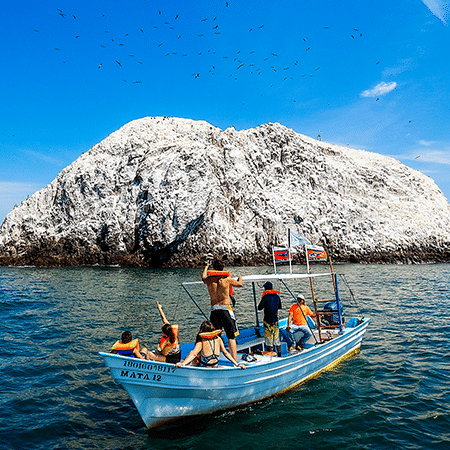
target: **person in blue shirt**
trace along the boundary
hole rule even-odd
[[[264,332],[265,342],[268,351],[273,351],[273,348],[276,347],[278,356],[281,356],[281,344],[279,334],[278,311],[282,306],[278,291],[274,290],[271,282],[266,282],[264,285],[264,290],[262,294],[261,300],[258,306],[258,310],[264,310]]]

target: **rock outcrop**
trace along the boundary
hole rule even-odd
[[[230,128],[223,131],[205,122],[174,118],[153,117],[130,122],[95,146],[62,171],[52,183],[26,200],[7,215],[0,229],[0,264],[35,265],[117,264],[127,266],[197,266],[203,262],[205,253],[212,253],[230,265],[271,264],[271,246],[287,244],[287,228],[303,234],[314,243],[327,246],[335,261],[366,262],[417,262],[450,260],[450,204],[430,178],[386,156],[332,145],[306,137],[276,123],[265,124],[253,129],[240,131]]]

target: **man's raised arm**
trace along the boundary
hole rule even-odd
[[[205,281],[208,277],[207,268],[208,270],[208,263],[206,263],[206,264],[203,271],[202,276],[202,281],[205,282]]]

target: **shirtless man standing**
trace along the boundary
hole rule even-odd
[[[231,286],[239,287],[243,286],[242,277],[238,277],[237,281],[230,277],[230,273],[225,271],[222,263],[216,260],[213,264],[213,270],[208,273],[208,263],[206,263],[202,276],[202,281],[207,285],[209,294],[211,299],[211,311],[210,320],[216,329],[224,329],[228,340],[228,344],[230,352],[234,359],[237,360],[237,356],[236,337],[239,333],[231,304],[230,293]]]

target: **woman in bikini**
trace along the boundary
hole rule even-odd
[[[245,369],[245,365],[237,363],[236,359],[228,352],[224,345],[223,341],[220,336],[222,330],[216,330],[210,321],[205,320],[201,325],[196,339],[196,343],[194,348],[185,359],[185,360],[176,364],[178,368],[190,364],[193,360],[197,358],[198,363],[197,365],[201,367],[213,368],[218,366],[220,354],[222,352],[226,358],[232,362],[235,367],[240,367],[241,369]]]

